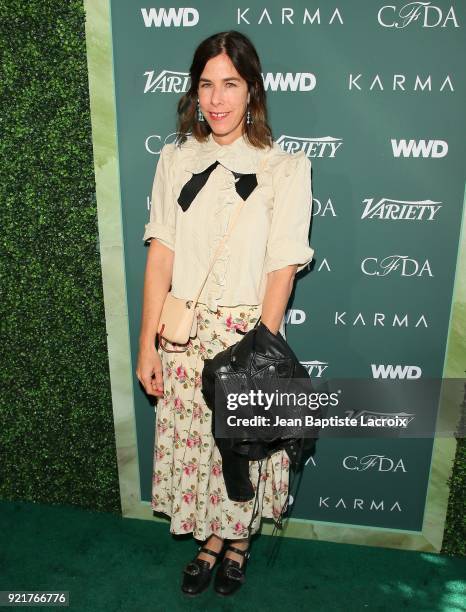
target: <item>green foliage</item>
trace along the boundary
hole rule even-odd
[[[0,497],[7,499],[18,499],[55,504],[69,504],[105,511],[120,512],[119,490],[109,375],[98,237],[85,37],[85,16],[82,0],[32,0],[27,3],[10,0],[0,2],[0,44],[2,59],[2,74],[0,80],[1,127],[0,150],[0,197],[2,216],[0,278],[2,288],[1,311],[1,420],[0,443],[1,463]]]

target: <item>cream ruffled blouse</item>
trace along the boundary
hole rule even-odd
[[[188,300],[195,297],[205,276],[217,246],[226,233],[231,213],[241,199],[236,190],[234,173],[256,173],[257,185],[245,202],[238,220],[220,254],[198,300],[215,312],[218,306],[254,305],[263,303],[268,272],[293,264],[298,264],[298,272],[312,260],[314,252],[308,240],[312,206],[311,175],[311,162],[302,151],[295,154],[285,153],[275,141],[272,148],[259,149],[249,144],[243,135],[227,146],[218,144],[210,134],[206,142],[200,143],[191,134],[181,146],[172,143],[164,145],[160,154],[153,182],[149,223],[145,224],[144,243],[155,238],[175,252],[171,291],[174,296]],[[177,200],[183,187],[195,173],[202,172],[215,161],[219,162],[188,208],[184,211]]]

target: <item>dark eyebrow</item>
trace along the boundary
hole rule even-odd
[[[222,79],[224,81],[240,81],[240,79],[236,77],[231,77]],[[211,82],[210,80],[202,77],[198,80],[202,81]]]

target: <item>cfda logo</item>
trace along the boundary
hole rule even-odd
[[[385,5],[379,9],[377,17],[380,26],[387,28],[403,29],[415,23],[422,28],[451,27],[460,28],[453,6],[439,8],[430,2],[415,1],[405,4],[399,8],[394,5]]]

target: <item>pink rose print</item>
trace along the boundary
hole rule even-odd
[[[184,502],[188,504],[192,503],[195,497],[195,493],[190,491],[185,493],[184,493],[182,497]]]
[[[189,448],[192,448],[196,446],[200,446],[201,440],[199,435],[191,434],[190,434],[188,438],[186,443]]]
[[[210,524],[211,530],[214,532],[219,532],[220,530],[220,522],[217,520],[212,520]]]
[[[189,519],[184,520],[181,524],[182,529],[186,532],[192,531],[194,524],[193,520],[188,518]]]
[[[179,414],[183,413],[184,409],[184,405],[182,401],[179,397],[176,397],[174,401],[175,412],[178,414]]]
[[[186,475],[190,475],[195,473],[197,469],[197,465],[195,463],[191,462],[192,463],[186,464],[183,468],[183,470]]]
[[[158,484],[162,481],[162,477],[158,473],[154,473],[153,478],[153,482],[154,484]]]
[[[290,462],[289,461],[288,456],[287,458],[284,454],[282,457],[281,466],[284,467],[288,467]]]
[[[184,366],[181,365],[176,368],[176,378],[182,383],[186,381],[187,375],[186,368],[185,370]]]
[[[235,323],[234,324],[232,315],[231,314],[227,317],[226,321],[226,325],[227,329],[234,332],[238,329],[242,331],[246,331],[247,327],[247,323],[241,319],[239,323]]]
[[[178,430],[175,430],[174,433],[174,444],[179,443],[180,439],[180,436]]]
[[[214,463],[211,470],[212,475],[217,476],[219,476],[222,472],[222,470],[219,464],[218,463]]]
[[[202,383],[202,378],[200,374],[196,374],[194,380],[194,388],[196,388],[201,387]]]
[[[214,493],[213,492],[210,496],[210,501],[212,505],[218,505],[220,501],[220,496]]]
[[[161,460],[165,457],[165,453],[159,448],[157,448],[156,451],[156,460]]]
[[[159,434],[162,434],[166,432],[168,428],[168,425],[165,423],[157,423],[157,432],[158,430]]]
[[[202,411],[201,407],[197,404],[193,406],[193,419],[199,419],[202,415]]]
[[[245,529],[246,527],[239,521],[235,523],[234,527],[234,531],[237,535],[238,534],[242,533]]]

